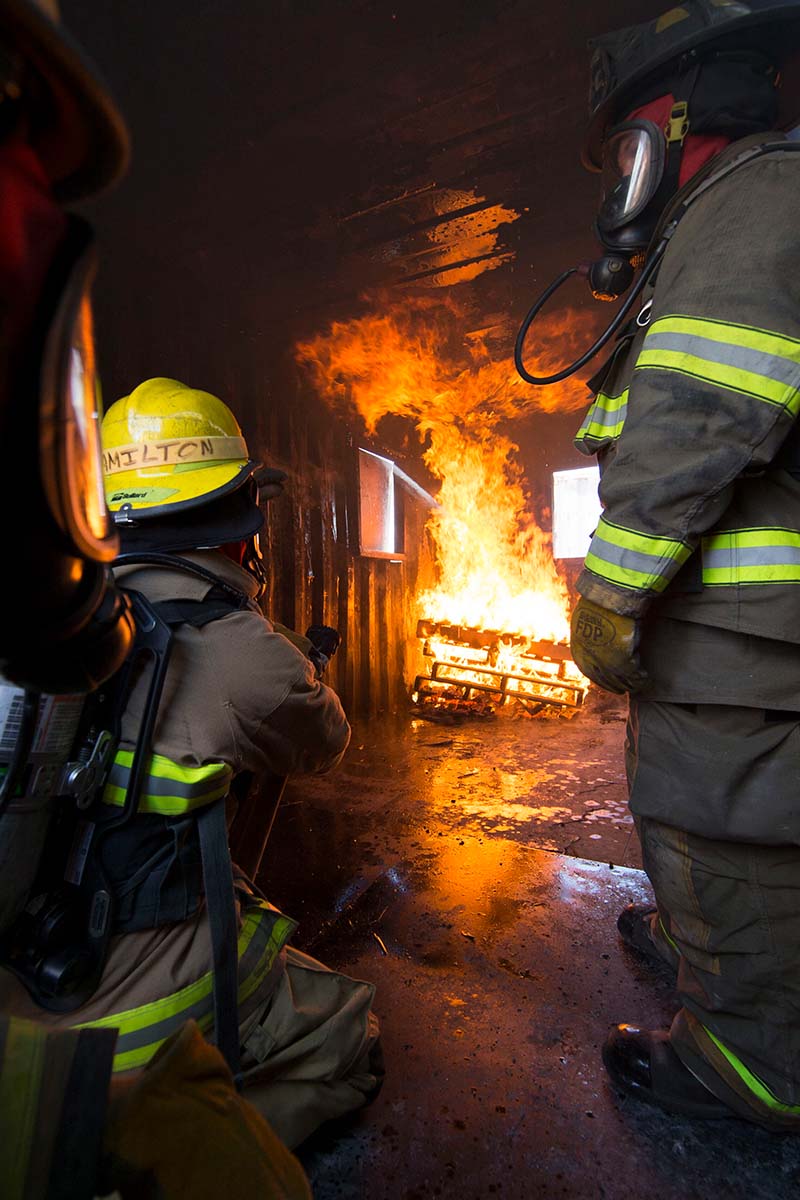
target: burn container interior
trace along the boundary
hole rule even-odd
[[[592,251],[591,218],[597,183],[578,164],[586,97],[586,39],[601,26],[638,19],[655,7],[630,1],[597,5],[307,3],[98,6],[71,0],[64,14],[110,78],[133,132],[134,166],[123,186],[91,207],[103,258],[95,295],[106,403],[153,375],[174,377],[222,396],[237,411],[254,451],[290,473],[289,493],[271,508],[265,547],[271,575],[270,612],[292,628],[325,620],[345,635],[331,678],[352,714],[363,715],[402,708],[413,676],[414,591],[431,567],[423,529],[429,512],[419,495],[402,487],[402,551],[382,558],[362,554],[357,449],[362,446],[388,456],[427,490],[433,482],[421,463],[421,443],[408,419],[389,416],[368,436],[363,421],[347,405],[334,412],[296,360],[296,346],[340,322],[401,307],[410,300],[458,306],[451,327],[461,350],[480,336],[496,360],[508,359],[517,320],[544,279]],[[535,412],[513,428],[539,521],[547,524],[551,471],[584,463],[570,445],[579,418],[572,412]],[[593,303],[578,283],[570,297],[573,321],[592,329]]]
[[[99,239],[101,266],[95,291],[99,353],[106,405],[152,375],[173,377],[221,396],[237,413],[254,454],[289,473],[286,494],[270,504],[264,546],[270,577],[268,613],[294,629],[325,621],[344,635],[330,677],[354,723],[353,743],[341,771],[323,780],[289,782],[259,882],[301,923],[298,943],[332,964],[377,982],[389,1081],[377,1104],[356,1127],[318,1138],[304,1155],[317,1198],[527,1197],[779,1197],[797,1192],[800,1156],[789,1143],[743,1126],[708,1129],[621,1106],[604,1082],[597,1047],[611,1021],[668,1021],[671,992],[617,950],[613,922],[622,904],[648,895],[625,799],[622,708],[597,703],[573,722],[516,720],[499,739],[486,723],[450,728],[409,719],[409,689],[419,668],[415,593],[435,579],[432,544],[425,530],[438,484],[422,457],[428,443],[408,416],[392,414],[368,428],[341,376],[327,397],[297,351],[339,325],[420,309],[448,313],[452,360],[468,362],[471,349],[510,364],[514,333],[533,296],[562,269],[592,254],[597,182],[578,163],[586,115],[588,37],[660,13],[663,0],[496,0],[482,5],[461,0],[244,0],[126,4],[63,0],[64,21],[103,67],[131,127],[135,157],[126,182],[86,208]],[[530,409],[511,428],[535,519],[549,531],[552,472],[586,465],[572,445],[581,407],[573,392],[552,410]],[[552,354],[569,359],[574,337],[585,343],[602,318],[583,283],[573,284],[566,323],[552,326]],[[388,469],[396,486],[391,514],[379,496]]]

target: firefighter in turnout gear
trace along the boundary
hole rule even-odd
[[[96,67],[60,23],[56,0],[0,0],[0,440],[7,459],[3,477],[5,558],[25,587],[6,586],[0,607],[0,743],[0,936],[4,937],[24,908],[58,809],[75,809],[76,793],[61,787],[71,770],[85,779],[87,762],[68,762],[83,709],[95,701],[83,695],[115,675],[131,651],[134,633],[131,605],[109,569],[119,543],[104,502],[90,293],[94,264],[92,230],[63,206],[84,199],[117,181],[128,163],[128,131]],[[6,1200],[80,1199],[105,1194],[215,1197],[231,1192],[288,1200],[310,1200],[303,1169],[253,1107],[240,1097],[221,1053],[204,1040],[195,1022],[187,1021],[164,1041],[145,1069],[123,1080],[111,1078],[118,1037],[114,1022],[72,1029],[30,1003],[4,971],[0,1012],[0,1194]],[[8,1012],[17,1003],[39,1019],[34,1022]]]
[[[764,1],[731,5],[689,0],[655,21],[599,39],[593,60],[592,115],[584,162],[604,173],[604,198],[596,226],[607,248],[643,253],[665,235],[669,242],[612,354],[590,383],[595,398],[577,434],[577,447],[600,458],[602,514],[579,578],[571,644],[576,663],[604,689],[631,693],[626,755],[630,800],[658,907],[626,909],[618,922],[622,937],[647,957],[664,959],[676,969],[680,1008],[668,1032],[621,1025],[610,1033],[602,1056],[619,1087],[669,1111],[704,1117],[738,1116],[774,1129],[800,1131],[800,1034],[796,998],[800,985],[800,820],[796,796],[800,762],[800,317],[798,226],[800,212],[800,155],[794,142],[775,130],[781,56],[799,45],[800,4]]]
[[[113,1065],[116,1078],[140,1071],[190,1019],[217,1042],[244,1093],[290,1147],[297,1145],[325,1121],[355,1111],[377,1093],[382,1075],[372,986],[340,975],[287,945],[295,926],[230,865],[226,828],[235,810],[230,784],[243,774],[318,772],[337,765],[350,739],[348,723],[336,694],[320,680],[312,661],[264,618],[256,602],[264,584],[256,538],[264,519],[260,500],[279,491],[283,473],[269,471],[251,459],[237,422],[222,400],[173,380],[152,378],[110,407],[102,423],[106,497],[122,538],[114,575],[132,601],[139,631],[149,624],[167,631],[168,657],[137,655],[137,640],[119,722],[119,736],[102,791],[86,814],[93,831],[82,850],[75,897],[93,924],[103,897],[110,897],[111,929],[99,955],[95,933],[59,976],[69,947],[52,954],[50,963],[27,959],[24,946],[0,977],[0,1007],[19,1017],[33,1018],[52,1028],[118,1029]],[[152,732],[142,753],[141,737],[150,720]],[[160,700],[151,690],[161,669]]]

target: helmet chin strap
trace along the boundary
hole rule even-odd
[[[652,103],[636,109],[626,120],[637,118],[651,120],[663,129],[666,142],[666,157],[662,177],[651,199],[642,213],[631,222],[609,235],[602,234],[596,226],[596,233],[604,248],[613,259],[623,256],[629,260],[634,268],[643,264],[646,251],[661,217],[680,187],[685,145],[690,129],[689,105],[700,75],[702,63],[696,62],[673,80],[669,91],[659,103],[659,111],[654,112]],[[592,288],[596,299],[615,299],[622,293],[618,290],[610,290],[607,294]],[[596,274],[599,270],[602,261],[594,266]]]
[[[260,545],[259,533],[255,533],[246,541],[242,565],[254,579],[258,586],[258,590],[254,598],[259,601],[267,591],[268,577]]]

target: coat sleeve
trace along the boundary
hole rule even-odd
[[[316,678],[314,667],[299,649],[261,617],[251,613],[238,613],[209,626],[220,640],[217,661],[225,677],[229,716],[233,726],[233,740],[237,748],[235,769],[258,772],[268,770],[280,775],[328,771],[339,762],[349,742],[350,727],[336,692]]]
[[[659,271],[650,323],[632,374],[624,427],[601,481],[600,496],[604,510],[577,584],[579,593],[620,614],[639,616],[664,589],[707,532],[719,521],[732,499],[736,479],[763,471],[773,459],[800,412],[800,245],[796,233],[800,210],[800,154],[759,160],[717,184],[687,213],[676,232]]]

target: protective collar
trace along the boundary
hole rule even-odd
[[[264,525],[264,514],[258,503],[256,486],[251,482],[212,504],[172,515],[162,515],[157,519],[119,526],[121,554],[151,551],[174,553],[191,549],[215,547],[234,541],[245,541],[259,532]]]

